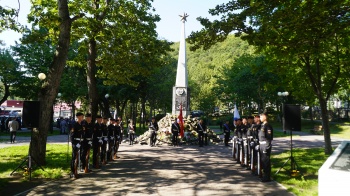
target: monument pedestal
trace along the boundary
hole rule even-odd
[[[188,117],[186,116],[190,115],[190,91],[188,87],[175,87],[177,86],[173,87],[173,99],[172,114],[174,114],[179,115],[181,107],[182,104],[182,109],[183,117]]]

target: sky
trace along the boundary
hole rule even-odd
[[[169,41],[178,42],[180,39],[181,27],[181,23],[179,15],[183,15],[183,13],[187,13],[189,16],[186,23],[186,37],[193,31],[199,31],[202,27],[196,19],[198,16],[205,17],[211,19],[216,19],[208,13],[209,9],[214,8],[216,5],[229,2],[229,0],[154,0],[152,4],[156,11],[155,13],[159,15],[161,19],[161,21],[157,23],[157,27],[158,37],[161,39],[165,39]],[[18,20],[21,24],[27,25],[27,16],[30,10],[31,5],[29,0],[20,0],[20,11],[19,15]],[[13,44],[21,38],[21,34],[11,31],[6,31],[1,33],[0,34],[0,40],[3,40],[7,47]],[[7,6],[13,8],[18,9],[18,0],[0,0],[1,6]]]

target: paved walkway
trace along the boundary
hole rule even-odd
[[[67,178],[49,182],[22,193],[18,195],[70,195],[74,194],[85,195],[200,195],[291,195],[287,190],[276,182],[261,183],[256,176],[249,175],[250,173],[234,163],[231,158],[231,147],[223,147],[223,144],[209,146],[201,148],[194,146],[189,146],[173,147],[165,146],[153,147],[137,145],[131,146],[123,143],[120,149],[121,151],[119,155],[122,158],[110,163],[100,170],[95,170],[89,174],[83,174],[82,178],[74,180]],[[301,136],[293,137],[293,146],[296,148],[303,148],[324,147],[323,136],[304,134],[300,132]],[[279,153],[290,148],[290,137],[275,138],[273,142],[273,154]],[[50,136],[47,143],[67,143],[67,135],[61,135],[57,136]],[[0,148],[13,145],[21,145],[28,144],[30,138],[17,138],[18,144],[0,143]],[[333,138],[332,141],[333,146],[337,146],[342,140]]]

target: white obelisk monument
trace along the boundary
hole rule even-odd
[[[181,32],[180,45],[179,52],[177,69],[176,82],[174,87],[173,88],[172,114],[179,114],[181,106],[182,105],[183,116],[185,117],[190,114],[190,97],[188,85],[188,75],[187,71],[186,52],[185,28],[185,22],[187,22],[187,17],[190,16],[186,13],[182,14],[184,15],[180,15],[182,24]]]

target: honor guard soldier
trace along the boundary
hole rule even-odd
[[[159,129],[158,124],[153,116],[152,119],[149,125],[149,128],[151,132],[150,142],[150,146],[152,147],[155,146],[156,141],[157,137],[157,133],[158,129]]]
[[[113,161],[114,150],[115,140],[116,127],[115,126],[115,119],[110,118],[112,119],[110,119],[110,124],[108,126],[108,148],[107,157],[107,161]]]
[[[230,136],[230,133],[231,131],[229,127],[229,121],[227,120],[223,127],[224,135],[224,142],[225,146],[229,146],[228,144]]]
[[[119,121],[119,125],[121,129],[119,136],[119,143],[120,145],[123,139],[124,129],[124,124],[120,116],[119,118],[118,116],[117,120]]]
[[[113,154],[114,159],[121,158],[118,156],[117,155],[118,152],[121,139],[120,138],[122,135],[122,127],[120,125],[121,122],[120,122],[119,118],[118,118],[115,123],[115,129],[116,133],[115,131],[116,138],[114,148],[114,156]]]
[[[199,147],[203,147],[204,139],[204,133],[205,127],[203,122],[203,118],[202,120],[201,118],[197,126],[198,139],[199,143]]]
[[[175,122],[173,123],[172,124],[171,130],[172,134],[172,140],[173,146],[178,146],[178,137],[180,129],[180,127],[178,123],[178,119],[176,118],[175,117]]]
[[[242,123],[242,137],[243,141],[242,146],[242,159],[241,166],[248,166],[248,129],[249,127],[248,122],[246,118],[243,118]]]
[[[81,143],[83,131],[83,127],[82,123],[84,114],[79,112],[76,114],[77,120],[77,122],[75,122],[70,132],[70,136],[72,145],[72,151],[71,170],[71,177],[78,178],[78,172],[80,156]]]
[[[90,171],[89,166],[90,150],[92,146],[92,140],[94,128],[94,126],[92,122],[92,118],[91,114],[86,114],[85,116],[85,120],[83,124],[83,135],[82,148],[83,150],[81,158],[82,162],[82,168],[84,171],[84,173],[88,173]]]
[[[234,118],[233,124],[233,128],[232,132],[233,130],[232,149],[232,156],[234,160],[237,160],[237,144],[238,146],[237,142],[238,144],[237,138],[238,140],[237,131],[237,119],[239,118]]]
[[[102,121],[102,139],[103,143],[101,147],[101,161],[103,165],[106,165],[107,161],[107,151],[108,135],[108,129],[107,125],[108,119],[107,117],[104,117]]]
[[[250,170],[251,169],[250,164],[251,166],[251,145],[250,145],[252,141],[252,131],[254,124],[254,117],[252,116],[248,116],[247,121],[247,128],[248,126],[247,133],[247,158],[248,162],[246,170]]]
[[[236,125],[235,134],[237,137],[236,152],[236,156],[235,156],[237,163],[241,163],[242,161],[242,156],[243,158],[242,151],[242,146],[243,142],[242,135],[242,119],[240,118],[238,118],[236,122]]]
[[[97,121],[94,126],[93,141],[93,167],[97,169],[100,168],[100,161],[101,147],[103,143],[102,136],[102,128],[103,130],[102,118],[99,114],[97,117],[96,115],[96,121]]]
[[[261,163],[263,171],[263,178],[260,180],[263,182],[267,182],[271,181],[271,164],[270,157],[272,145],[271,143],[273,139],[273,129],[271,125],[268,122],[266,113],[264,113],[260,115],[261,122],[262,122],[259,133],[258,132],[259,140],[259,146],[261,161]]]
[[[260,173],[260,159],[258,159],[259,149],[258,143],[259,145],[258,133],[260,129],[261,124],[259,115],[256,115],[254,118],[254,123],[252,127],[251,134],[252,139],[250,143],[251,149],[251,164],[250,168],[251,170],[251,174],[257,175],[258,173],[256,172],[256,168],[257,166],[259,170],[258,170]]]

